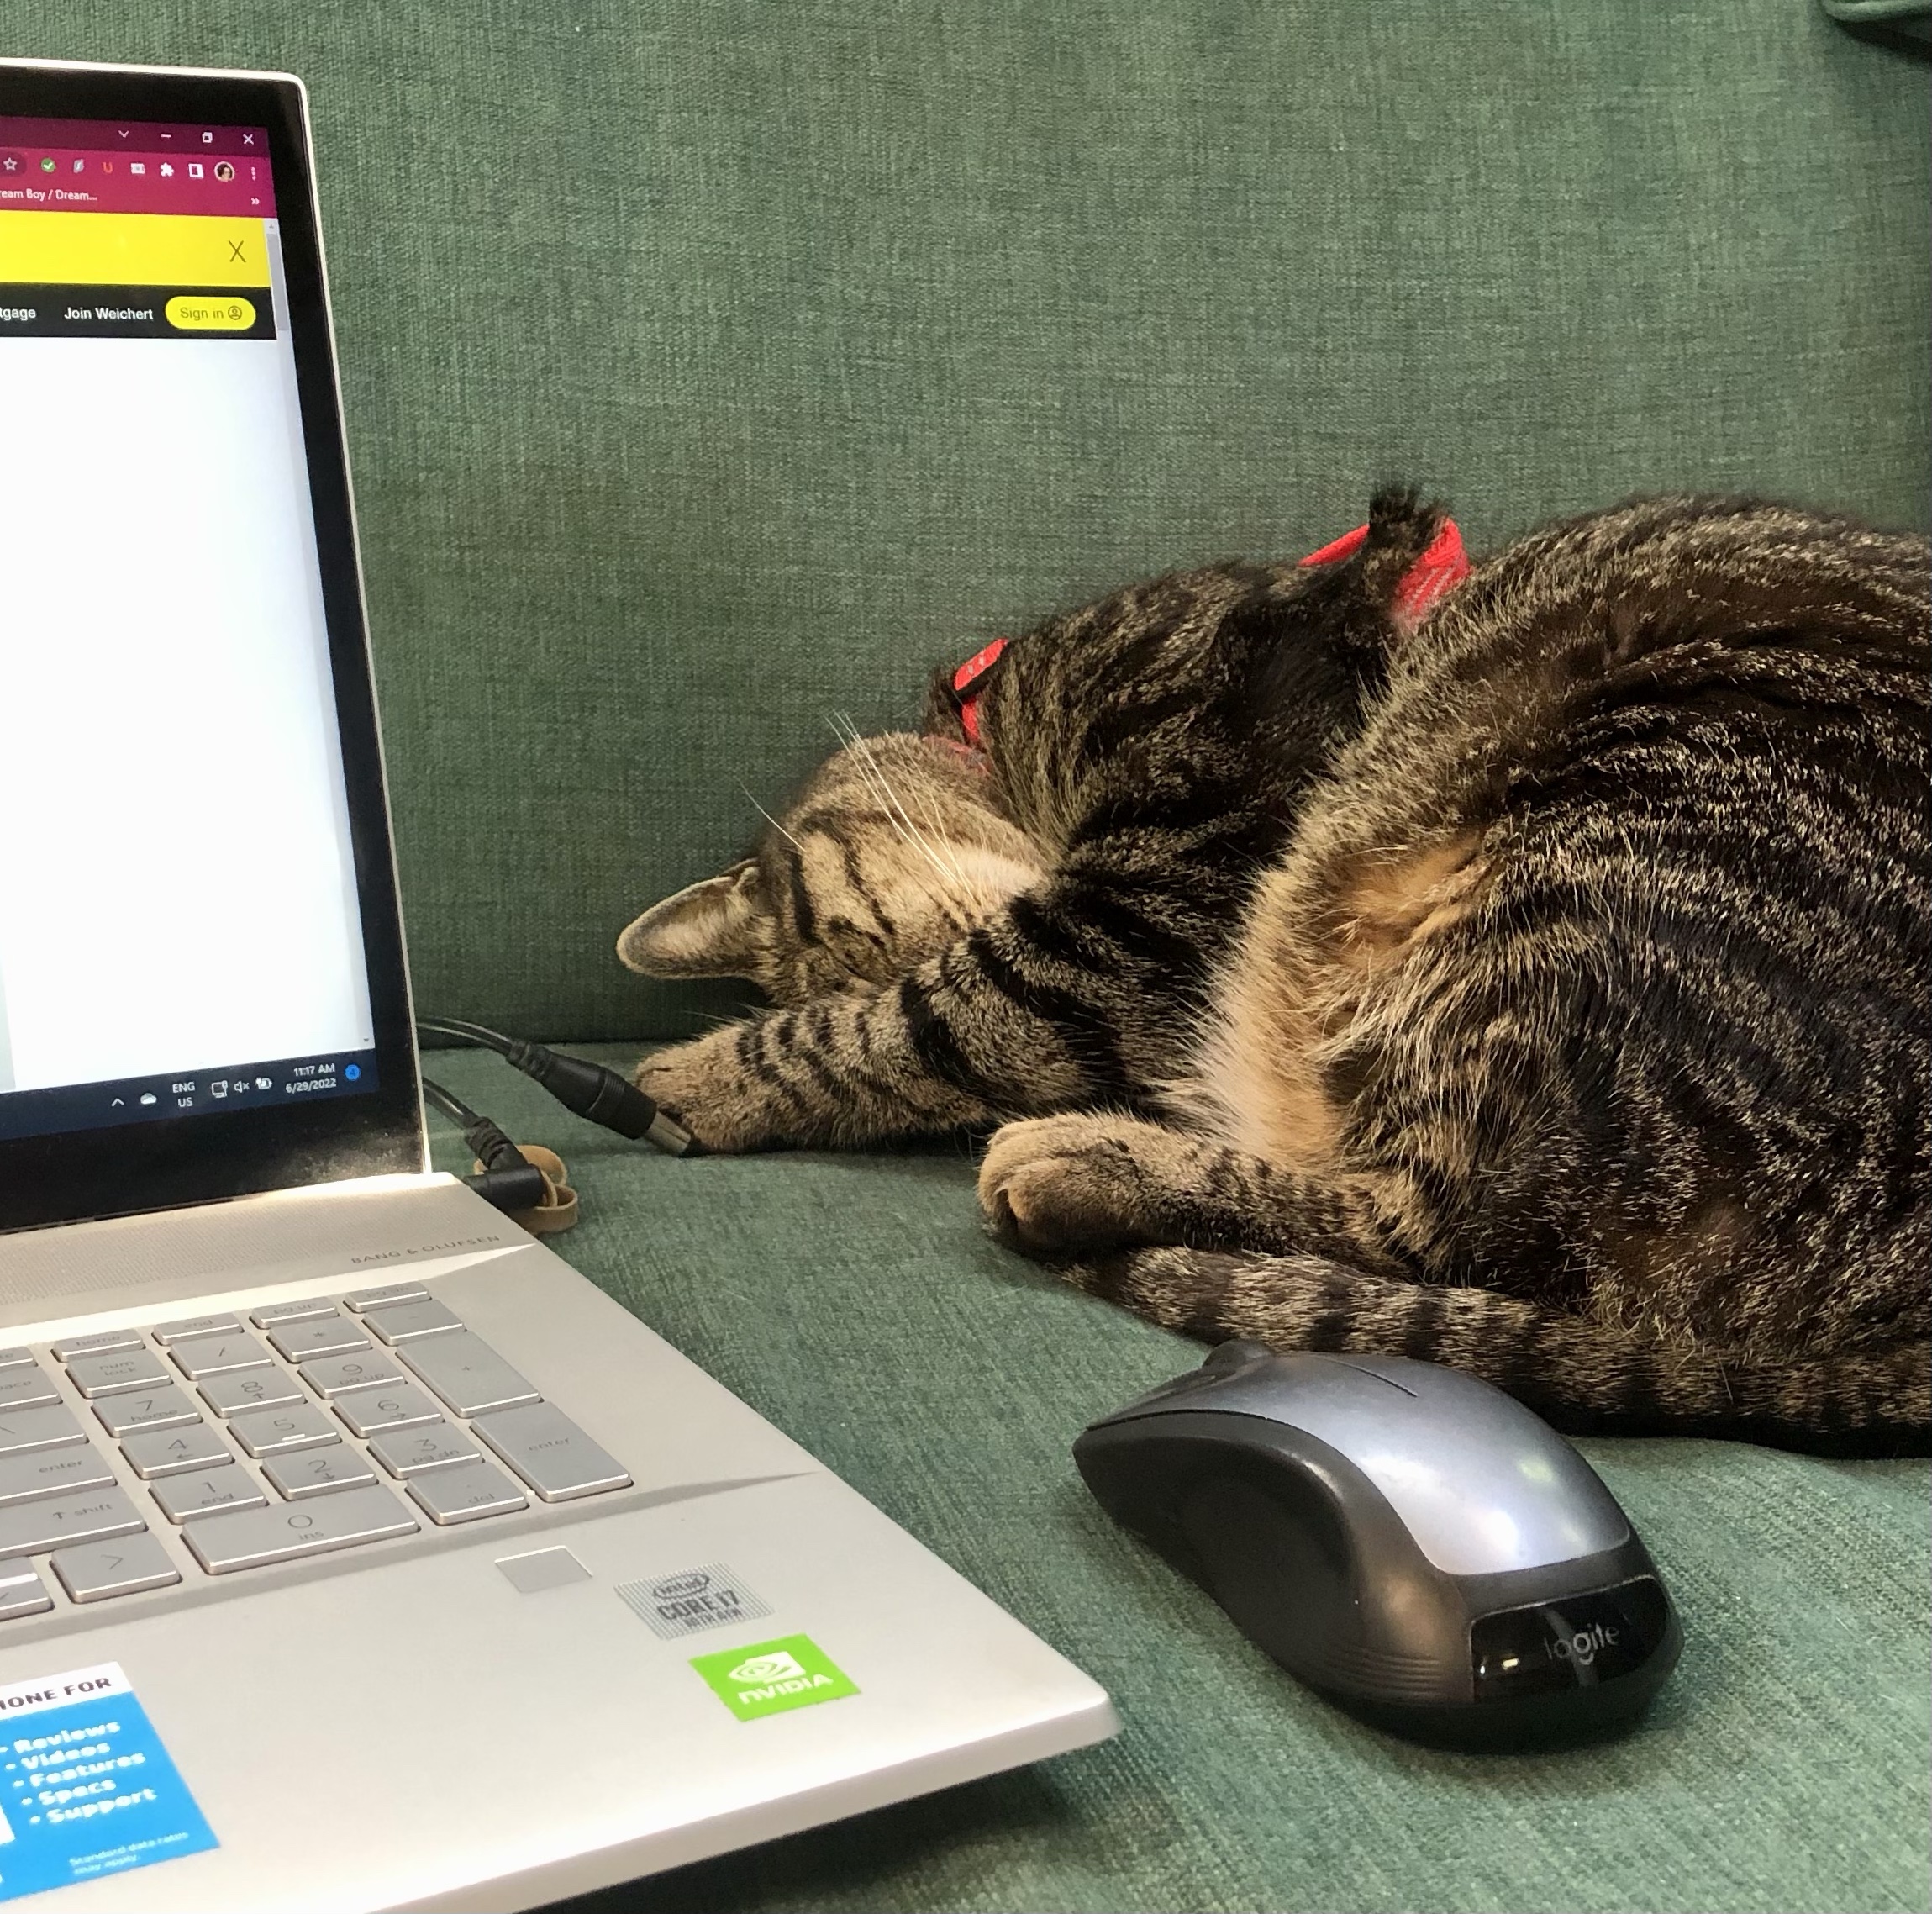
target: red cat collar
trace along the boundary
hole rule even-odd
[[[977,748],[979,743],[979,728],[977,707],[980,693],[967,689],[998,661],[1008,641],[1005,636],[996,637],[955,671],[951,688],[960,699],[960,718],[968,742]]]
[[[1457,525],[1445,516],[1431,543],[1398,583],[1391,609],[1398,627],[1407,631],[1423,621],[1443,596],[1466,577],[1471,568]],[[1352,556],[1365,542],[1370,529],[1365,524],[1298,561],[1305,567],[1340,561]]]
[[[1398,583],[1392,608],[1397,625],[1405,631],[1421,623],[1443,596],[1467,576],[1471,567],[1456,521],[1445,517],[1434,540]],[[955,671],[951,686],[959,700],[959,715],[968,742],[977,749],[979,744],[978,691],[971,688],[1000,658],[1009,641],[1003,636],[995,638]],[[1366,540],[1369,527],[1364,524],[1298,561],[1303,567],[1340,561],[1353,556]]]

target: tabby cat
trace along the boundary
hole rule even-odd
[[[1566,1429],[1720,1433],[1839,1453],[1923,1452],[1932,1440],[1928,716],[1932,556],[1926,542],[1752,500],[1663,498],[1553,525],[1482,559],[1432,607],[1414,588],[1456,537],[1439,510],[1393,489],[1376,497],[1366,530],[1303,563],[1226,563],[1156,578],[1045,623],[933,683],[920,732],[850,741],[739,865],[647,910],[620,937],[623,961],[651,975],[751,978],[776,1008],[644,1059],[637,1081],[713,1150],[833,1146],[994,1125],[978,1188],[994,1230],[1090,1289],[1183,1331],[1299,1349],[1394,1352],[1459,1365],[1507,1389]]]

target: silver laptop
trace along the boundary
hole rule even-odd
[[[0,1901],[46,1892],[72,1910],[520,1909],[1075,1748],[1116,1726],[1103,1692],[778,1432],[427,1157],[301,89],[290,77],[0,63]]]

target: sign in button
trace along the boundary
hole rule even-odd
[[[176,295],[167,299],[164,310],[168,323],[178,330],[203,331],[244,331],[254,327],[256,309],[250,300],[236,296]]]

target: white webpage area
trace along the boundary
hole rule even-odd
[[[0,1093],[367,1049],[372,1028],[315,546],[285,316],[274,340],[0,337]]]

